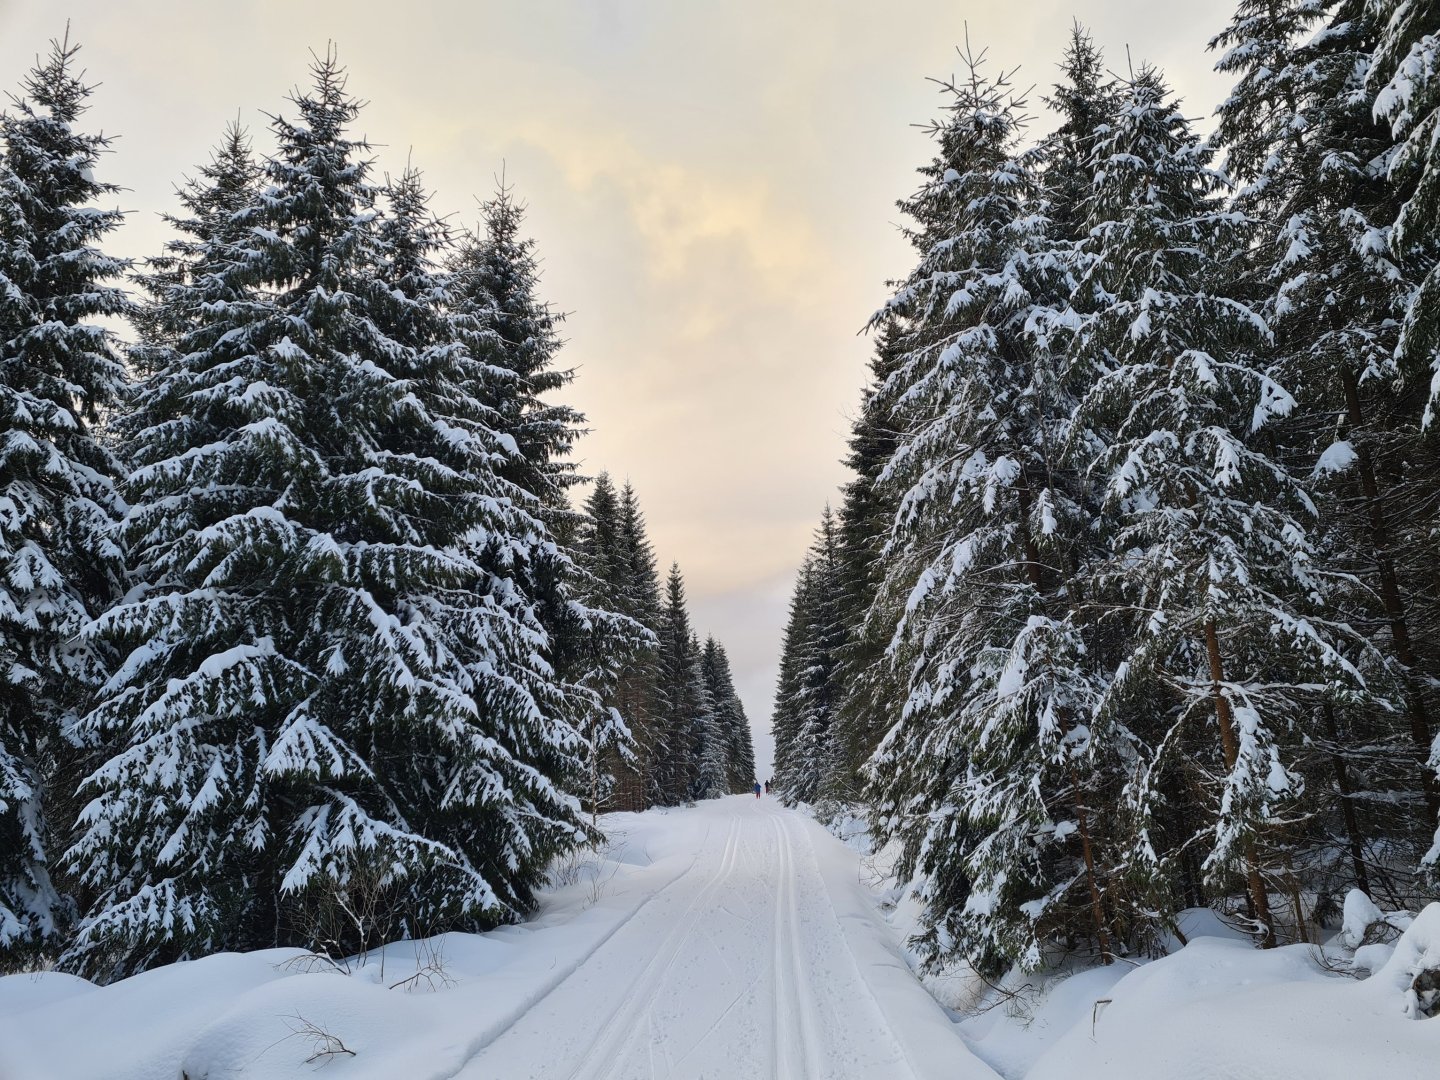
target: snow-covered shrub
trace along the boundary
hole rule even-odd
[[[1440,1010],[1440,903],[1432,903],[1422,910],[1400,937],[1389,961],[1374,977],[1375,984],[1385,992],[1400,995],[1404,1014],[1413,1019],[1432,1017]]]
[[[1345,897],[1341,939],[1346,946],[1357,951],[1363,947],[1375,944],[1388,944],[1396,941],[1413,921],[1414,916],[1407,912],[1382,912],[1362,890],[1352,888]]]

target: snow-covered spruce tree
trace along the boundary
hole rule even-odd
[[[654,766],[655,801],[663,805],[678,805],[694,797],[700,766],[696,753],[709,718],[698,645],[690,625],[683,579],[677,564],[672,564],[667,580],[659,634],[658,669],[658,704],[661,745]]]
[[[900,867],[926,906],[920,945],[929,964],[959,955],[986,974],[1043,962],[1044,942],[1058,932],[1095,937],[1102,956],[1110,952],[1083,792],[1102,752],[1088,720],[1097,687],[1063,587],[1075,508],[1053,479],[1068,409],[1055,390],[1063,369],[1036,329],[1051,323],[1056,301],[1068,303],[1067,256],[1055,250],[1035,154],[1016,154],[1021,108],[1003,78],[991,83],[979,73],[980,58],[967,55],[968,77],[947,87],[949,118],[933,130],[940,149],[920,191],[906,204],[920,261],[885,310],[904,320],[899,363],[884,390],[902,437],[878,484],[898,505],[886,552],[886,575],[876,604],[900,613],[889,650],[909,683],[909,701],[867,766],[879,833],[901,843]]]
[[[1403,280],[1403,316],[1396,352],[1401,384],[1412,417],[1418,409],[1425,438],[1405,463],[1407,516],[1393,520],[1393,543],[1407,603],[1405,624],[1398,624],[1388,603],[1396,656],[1407,669],[1407,710],[1414,721],[1418,699],[1431,729],[1440,704],[1435,693],[1435,673],[1440,670],[1440,635],[1435,634],[1440,605],[1432,588],[1434,540],[1440,529],[1440,446],[1436,439],[1436,419],[1440,398],[1440,228],[1435,221],[1440,209],[1440,15],[1434,4],[1408,0],[1368,0],[1368,9],[1379,31],[1368,72],[1367,89],[1374,94],[1374,116],[1388,123],[1395,144],[1381,160],[1393,189],[1397,207],[1388,221],[1389,248]],[[1436,826],[1436,807],[1440,802],[1440,733],[1436,733],[1426,763],[1432,772],[1426,794],[1431,827]],[[1440,828],[1435,829],[1430,849],[1422,861],[1433,882],[1440,879]],[[1417,741],[1425,733],[1415,726]]]
[[[620,494],[604,472],[595,481],[579,523],[576,550],[586,621],[591,627],[589,642],[590,669],[584,683],[596,697],[591,722],[587,725],[592,812],[602,804],[613,804],[619,794],[627,809],[643,809],[620,792],[625,785],[637,790],[636,775],[644,763],[635,739],[636,722],[647,719],[625,687],[626,680],[634,677],[635,667],[653,656],[657,641],[652,630],[636,616],[643,614],[634,605],[633,565]]]
[[[753,743],[749,723],[735,688],[730,664],[724,647],[712,636],[707,638],[702,657],[702,665],[707,693],[710,699],[717,729],[724,742],[725,775],[728,792],[737,794],[748,792],[756,779]]]
[[[534,241],[524,235],[524,207],[502,181],[492,198],[481,203],[480,228],[464,236],[449,260],[453,277],[451,299],[457,311],[484,327],[489,337],[488,360],[509,377],[492,380],[487,404],[493,411],[496,432],[513,441],[515,452],[497,469],[503,478],[539,499],[546,524],[554,535],[568,539],[578,524],[564,493],[580,480],[568,456],[585,420],[573,409],[543,397],[568,386],[574,373],[555,364],[562,344],[557,328],[562,318],[539,297],[540,269]],[[527,590],[537,601],[539,617],[551,638],[550,660],[561,674],[580,684],[590,659],[585,617],[574,606],[567,560],[542,543],[532,553],[527,566]],[[577,700],[576,714],[585,715],[589,703]]]
[[[583,522],[575,545],[591,579],[600,587],[615,596],[617,605],[626,602],[628,590],[629,563],[625,556],[620,495],[608,473],[603,472],[595,478],[584,504]]]
[[[568,449],[568,441],[548,451],[538,444],[513,446],[500,430],[504,419],[484,401],[494,384],[511,385],[509,378],[498,378],[490,348],[500,336],[493,326],[485,325],[465,303],[455,303],[456,276],[438,273],[432,259],[452,247],[448,231],[428,210],[428,198],[417,172],[410,168],[384,190],[390,211],[379,223],[379,278],[417,302],[393,307],[394,326],[381,325],[395,340],[416,349],[431,362],[415,385],[443,429],[475,429],[485,441],[474,448],[485,452],[490,474],[472,465],[476,490],[500,489],[521,513],[498,516],[467,538],[476,560],[490,572],[480,589],[488,597],[497,581],[504,584],[501,617],[532,621],[538,594],[565,615],[548,623],[542,616],[530,627],[551,665],[537,664],[549,700],[536,696],[547,717],[561,717],[582,732],[586,745],[586,790],[593,824],[603,790],[598,766],[607,749],[623,753],[630,735],[621,717],[604,699],[626,657],[642,644],[643,630],[600,597],[589,603],[579,593],[593,584],[585,568],[546,533],[548,503],[553,495],[520,486],[539,473],[516,469],[514,479],[505,478],[508,464],[529,452],[558,475],[569,466],[552,458]],[[564,657],[555,637],[571,631],[579,638]],[[480,626],[482,641],[494,635]],[[439,324],[432,322],[437,311],[445,316]],[[547,775],[564,776],[551,765]]]
[[[1101,591],[1124,598],[1127,652],[1097,713],[1102,718],[1136,697],[1150,702],[1152,725],[1143,732],[1150,760],[1128,790],[1131,811],[1140,823],[1133,861],[1161,869],[1169,853],[1201,842],[1209,881],[1222,887],[1240,871],[1261,944],[1276,944],[1266,858],[1300,789],[1280,751],[1305,729],[1324,683],[1357,674],[1333,642],[1342,629],[1322,621],[1327,586],[1312,553],[1313,502],[1295,478],[1267,451],[1267,429],[1290,412],[1295,402],[1256,359],[1270,332],[1258,313],[1226,292],[1225,272],[1244,258],[1251,222],[1222,204],[1209,149],[1195,138],[1157,73],[1147,68],[1132,81],[1119,118],[1103,144],[1090,218],[1097,263],[1087,285],[1109,300],[1083,325],[1076,356],[1099,375],[1079,414],[1092,440],[1108,447],[1091,467],[1106,489],[1112,559],[1093,575]],[[1204,790],[1197,821],[1183,821],[1170,836],[1159,825],[1171,791]]]
[[[1370,72],[1375,115],[1389,122],[1397,146],[1386,162],[1391,180],[1398,188],[1401,201],[1389,235],[1391,248],[1410,280],[1416,283],[1407,299],[1405,319],[1397,349],[1404,375],[1428,387],[1421,421],[1427,428],[1434,422],[1440,402],[1440,223],[1440,73],[1440,9],[1426,0],[1369,0],[1370,13],[1382,25]]]
[[[616,687],[623,659],[616,650],[598,655],[594,671],[597,710],[592,714],[588,745],[589,802],[592,816],[613,797],[621,773],[635,764],[631,733],[616,705]],[[586,500],[575,543],[575,555],[586,582],[586,601],[614,608],[623,596],[618,495],[607,473],[600,474]]]
[[[524,235],[524,207],[502,182],[492,198],[480,203],[481,221],[477,230],[464,234],[447,259],[451,277],[449,299],[456,316],[482,331],[483,340],[473,339],[473,352],[484,355],[494,371],[483,403],[491,409],[493,427],[512,452],[496,466],[500,477],[538,501],[539,516],[549,533],[536,539],[517,575],[548,638],[545,658],[566,688],[566,707],[572,724],[588,732],[611,727],[609,714],[598,710],[595,694],[586,684],[596,676],[594,641],[608,632],[624,633],[600,611],[585,611],[577,598],[586,586],[576,578],[577,564],[568,548],[581,524],[565,493],[580,480],[568,456],[584,421],[574,409],[542,397],[568,386],[574,374],[555,365],[562,342],[556,330],[561,318],[539,297],[540,271],[534,241]]]
[[[784,754],[777,752],[775,783],[788,800],[809,803],[835,796],[849,776],[843,765],[836,722],[841,693],[839,683],[841,656],[848,632],[843,619],[843,597],[836,522],[828,504],[803,567],[792,612],[793,631],[785,635],[791,678],[782,680],[783,699],[778,699],[773,725],[786,744]]]
[[[803,720],[798,700],[801,686],[800,677],[808,655],[807,633],[810,625],[809,610],[812,594],[813,566],[809,551],[797,573],[789,604],[786,623],[782,634],[780,663],[775,696],[771,717],[771,730],[774,741],[774,786],[777,793],[789,803],[799,798],[788,789],[788,777],[798,771]]]
[[[562,318],[539,297],[540,269],[534,241],[524,235],[525,206],[516,200],[511,187],[501,184],[492,198],[481,204],[482,224],[476,233],[465,236],[450,262],[455,278],[455,305],[473,315],[496,336],[496,351],[488,358],[513,375],[515,379],[496,383],[494,400],[487,402],[499,413],[495,429],[513,438],[520,452],[502,467],[501,474],[525,490],[537,493],[550,508],[564,508],[563,493],[579,481],[569,456],[584,419],[571,408],[545,400],[545,396],[571,384],[575,373],[555,364],[562,344],[557,327]]]
[[[905,694],[884,654],[895,625],[896,612],[872,612],[885,566],[880,555],[896,508],[878,495],[876,482],[894,451],[898,436],[886,415],[880,392],[895,367],[898,334],[894,322],[888,319],[878,327],[870,367],[870,379],[852,428],[845,465],[856,475],[842,487],[836,540],[841,593],[841,619],[846,632],[837,678],[841,694],[836,714],[837,771],[832,780],[838,796],[849,791],[857,799],[861,784],[860,769],[900,711]]]
[[[1040,144],[1046,212],[1057,243],[1074,242],[1083,239],[1087,232],[1086,209],[1094,180],[1095,162],[1100,140],[1114,120],[1119,96],[1113,79],[1106,71],[1103,53],[1084,26],[1075,22],[1060,65],[1062,80],[1054,85],[1043,101],[1061,122]],[[1073,252],[1077,259],[1084,260],[1084,251]]]
[[[1222,50],[1216,67],[1238,81],[1219,113],[1218,139],[1226,148],[1225,174],[1239,186],[1233,204],[1258,222],[1248,258],[1248,293],[1275,333],[1266,359],[1295,391],[1299,407],[1282,446],[1294,466],[1313,474],[1320,516],[1317,542],[1331,564],[1365,586],[1335,589],[1330,600],[1336,616],[1356,627],[1392,659],[1393,674],[1368,675],[1371,685],[1395,697],[1402,709],[1376,708],[1343,683],[1321,708],[1322,724],[1297,762],[1306,775],[1311,816],[1312,881],[1323,898],[1357,884],[1369,890],[1371,874],[1388,872],[1366,852],[1371,840],[1413,846],[1418,839],[1414,811],[1393,812],[1416,789],[1424,796],[1431,824],[1440,810],[1430,767],[1430,712],[1411,634],[1414,601],[1424,590],[1397,551],[1397,507],[1426,505],[1423,437],[1413,424],[1394,421],[1407,407],[1395,390],[1395,346],[1407,291],[1384,237],[1398,205],[1383,164],[1393,139],[1373,115],[1373,92],[1367,78],[1379,29],[1364,0],[1247,2],[1211,47]]]
[[[227,127],[209,162],[199,167],[197,177],[187,179],[176,191],[182,213],[164,215],[165,222],[178,234],[165,244],[164,254],[147,260],[144,273],[138,280],[152,302],[135,307],[132,317],[142,342],[130,351],[130,361],[143,376],[174,362],[173,347],[199,321],[206,298],[201,280],[213,269],[224,270],[223,249],[241,240],[249,228],[238,215],[258,197],[261,166],[255,159],[248,132],[235,122]],[[124,412],[119,418],[123,437],[129,437],[123,426],[129,414]],[[223,297],[228,295],[221,280],[215,281]],[[177,301],[182,297],[191,303],[183,309]],[[222,259],[213,267],[209,260],[213,257]]]
[[[119,465],[96,428],[123,395],[124,373],[110,331],[95,320],[129,314],[129,300],[113,282],[128,266],[98,246],[121,221],[121,213],[92,205],[119,189],[93,177],[108,139],[76,130],[91,91],[75,68],[78,48],[65,39],[29,74],[0,122],[0,968],[9,958],[49,944],[69,907],[51,880],[56,823],[68,808],[59,804],[77,766],[73,713],[103,676],[108,653],[101,643],[80,638],[80,630],[116,598],[121,590],[122,562],[108,531],[124,506],[115,491]]]
[[[83,727],[115,750],[84,784],[91,798],[67,861],[95,898],[65,962],[106,977],[210,950],[287,943],[351,950],[393,936],[493,924],[526,910],[548,859],[582,835],[572,790],[580,766],[581,738],[558,714],[561,691],[541,659],[548,642],[514,573],[545,529],[494,467],[515,449],[490,426],[491,411],[473,395],[489,378],[489,364],[458,344],[442,307],[443,279],[429,264],[441,234],[416,200],[399,197],[383,230],[365,144],[347,134],[358,112],[334,57],[316,61],[311,89],[292,98],[300,118],[273,120],[278,153],[264,165],[264,191],[224,227],[207,230],[190,260],[205,267],[160,290],[184,317],[152,324],[180,328],[168,363],[152,373],[137,398],[129,511],[122,532],[140,586],[96,624],[99,636],[125,652]],[[362,903],[372,914],[360,921],[341,917]]]
[[[1335,0],[1241,0],[1228,26],[1211,40],[1208,48],[1218,52],[1214,70],[1237,80],[1217,112],[1219,122],[1215,141],[1224,147],[1226,174],[1243,185],[1237,193],[1237,202],[1252,206],[1262,205],[1267,198],[1284,199],[1283,188],[1271,193],[1273,182],[1281,182],[1294,163],[1283,160],[1300,148],[1308,93],[1318,73],[1304,71],[1298,51],[1305,35],[1312,30]]]
[[[694,721],[692,732],[692,758],[695,764],[695,776],[691,790],[691,797],[697,800],[721,797],[729,793],[729,745],[712,697],[704,666],[705,651],[697,635],[692,632],[690,650],[694,660],[692,666],[695,696],[700,703],[699,713]]]
[[[655,643],[639,651],[625,668],[617,684],[617,700],[635,741],[636,766],[622,777],[620,802],[623,809],[642,810],[658,801],[658,784],[663,761],[668,751],[660,688],[659,635],[663,625],[656,561],[635,490],[628,481],[620,491],[619,570],[622,576],[624,601],[620,609],[651,632]]]

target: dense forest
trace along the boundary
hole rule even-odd
[[[1422,0],[1245,0],[1209,46],[1233,87],[1206,139],[1151,65],[1115,75],[1085,29],[1074,29],[1037,138],[1012,77],[966,47],[959,77],[941,83],[945,106],[915,193],[901,203],[915,264],[870,321],[874,358],[845,459],[853,476],[824,514],[794,588],[775,710],[776,782],[786,798],[834,815],[860,804],[925,907],[921,950],[933,966],[962,958],[981,974],[1154,952],[1184,908],[1210,905],[1264,946],[1316,940],[1354,886],[1393,908],[1419,907],[1439,879],[1440,577],[1440,423],[1440,7]]]
[[[67,37],[27,77],[0,118],[0,971],[51,963],[103,980],[219,950],[298,945],[337,955],[396,938],[494,926],[526,915],[554,857],[597,839],[596,812],[678,804],[750,788],[754,769],[749,729],[722,645],[693,631],[679,567],[662,584],[635,491],[580,476],[570,456],[584,419],[556,399],[573,377],[561,363],[560,316],[545,303],[520,201],[502,184],[467,231],[436,215],[419,171],[383,174],[355,127],[360,110],[333,52],[316,59],[309,82],[273,120],[264,152],[236,125],[179,191],[166,250],[134,264],[107,252],[123,211],[104,208],[120,191],[99,178],[111,141],[82,127],[90,89]]]

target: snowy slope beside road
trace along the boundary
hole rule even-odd
[[[996,1074],[968,1052],[943,1012],[916,981],[858,879],[857,856],[807,818],[764,800],[739,797],[707,802],[691,810],[611,816],[609,859],[575,869],[576,882],[553,893],[536,922],[486,935],[445,935],[428,948],[401,942],[344,973],[320,969],[291,950],[214,957],[160,969],[102,989],[61,975],[0,978],[0,1075],[7,1080],[174,1080],[182,1071],[192,1079],[311,1076],[319,1064],[333,1077],[599,1080],[635,1077],[899,1080],[993,1080]]]
[[[606,851],[562,865],[537,917],[524,926],[396,944],[338,968],[293,949],[222,955],[160,968],[103,988],[59,973],[0,978],[0,1080],[289,1080],[319,1076],[335,1080],[1163,1080],[1430,1080],[1440,1057],[1440,1020],[1408,1018],[1406,990],[1415,964],[1440,953],[1440,904],[1421,914],[1399,942],[1362,949],[1373,976],[1362,981],[1338,975],[1348,951],[1332,946],[1326,968],[1317,949],[1302,944],[1262,953],[1205,910],[1185,916],[1190,946],[1158,961],[1081,971],[1072,977],[1019,978],[1013,1000],[991,1000],[961,969],[931,987],[966,1013],[947,1016],[905,961],[899,930],[882,918],[856,853],[803,814],[743,795],[680,809],[608,816]],[[900,926],[913,926],[913,904],[903,899],[891,918]]]

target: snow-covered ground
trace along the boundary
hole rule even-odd
[[[743,795],[702,804],[694,809],[608,817],[609,851],[561,871],[572,882],[550,893],[536,921],[485,935],[448,935],[422,943],[398,943],[339,972],[292,949],[220,956],[164,967],[101,989],[58,973],[0,979],[0,1076],[7,1080],[146,1080],[311,1077],[320,1069],[327,1078],[518,1080],[524,1078],[737,1077],[988,1078],[995,1074],[969,1054],[952,1024],[912,975],[858,876],[858,858],[807,817]]]
[[[945,1004],[971,1051],[1007,1080],[1435,1080],[1440,1077],[1440,1017],[1424,1018],[1409,990],[1417,970],[1440,969],[1440,904],[1431,904],[1412,924],[1408,915],[1383,915],[1361,893],[1352,893],[1346,905],[1345,928],[1324,946],[1294,945],[1264,952],[1206,908],[1183,912],[1179,924],[1189,944],[1158,960],[1068,971],[1047,977],[1014,972],[996,989],[963,970],[922,977],[934,997]],[[899,940],[916,930],[920,911],[888,875],[894,852],[872,853],[864,821],[842,814],[828,828],[856,852]],[[1362,944],[1372,922],[1390,938],[1391,944]]]
[[[914,912],[882,889],[855,827],[844,844],[806,816],[745,795],[675,811],[608,817],[609,848],[563,865],[537,919],[526,926],[398,944],[339,967],[290,949],[222,956],[165,967],[104,988],[58,973],[0,978],[0,1079],[9,1080],[206,1080],[303,1077],[498,1080],[653,1077],[690,1078],[1036,1080],[1407,1080],[1440,1076],[1440,1019],[1414,1019],[1408,972],[1440,960],[1440,905],[1425,911],[1395,947],[1370,945],[1360,958],[1377,973],[1362,981],[1326,969],[1309,946],[1259,953],[1201,912],[1191,917],[1189,946],[1158,962],[1079,972],[999,1000],[962,976],[927,981],[944,1010],[912,974],[899,941]],[[1342,967],[1349,951],[1330,950],[1328,967]]]

